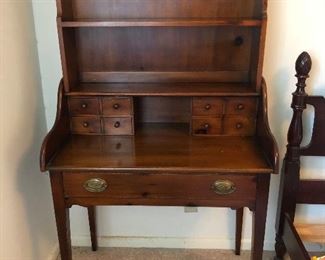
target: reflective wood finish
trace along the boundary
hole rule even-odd
[[[104,205],[193,206],[230,207],[237,211],[236,232],[236,254],[240,253],[243,208],[247,207],[254,212],[254,223],[251,260],[260,260],[262,255],[270,173],[277,173],[278,161],[277,146],[269,128],[267,116],[266,86],[262,78],[262,71],[266,26],[266,0],[96,0],[57,0],[58,13],[57,17],[63,73],[64,77],[59,89],[58,113],[54,127],[44,141],[41,153],[41,167],[43,171],[50,170],[62,260],[71,260],[68,208],[76,204],[87,207],[93,251],[97,249],[95,214],[95,206]]]

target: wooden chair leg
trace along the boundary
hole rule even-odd
[[[54,206],[58,237],[61,257],[61,260],[72,260],[71,240],[70,231],[69,208],[66,207],[64,196],[62,176],[62,172],[50,172],[50,176],[52,191]]]
[[[95,206],[92,206],[88,207],[88,216],[90,231],[91,240],[92,248],[93,251],[97,251],[98,247],[97,241],[97,237],[96,220],[96,210]]]
[[[286,248],[281,236],[278,233],[276,236],[275,251],[276,255],[274,259],[277,260],[282,260],[286,252]]]
[[[242,230],[243,216],[243,208],[240,208],[236,210],[236,236],[235,253],[236,255],[240,255],[241,249]]]

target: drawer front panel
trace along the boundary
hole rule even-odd
[[[101,125],[100,118],[95,116],[84,116],[82,117],[72,117],[71,120],[71,130],[73,133],[80,134],[100,134],[101,132]]]
[[[239,136],[249,136],[254,135],[255,131],[255,118],[251,117],[239,116],[228,116],[224,118],[224,134],[226,135]]]
[[[99,197],[122,198],[185,198],[189,199],[192,198],[210,200],[218,200],[254,201],[256,193],[256,176],[241,176],[228,174],[202,175],[194,175],[190,174],[186,175],[170,174],[150,174],[146,175],[121,173],[64,173],[63,178],[65,195],[69,197]],[[227,184],[232,184],[231,188],[227,190]]]
[[[97,98],[70,98],[69,101],[69,107],[70,113],[72,116],[79,115],[97,115],[100,113],[99,104],[99,99]]]
[[[103,115],[110,116],[123,116],[132,115],[133,113],[133,105],[132,98],[126,97],[105,97],[102,99],[102,103]]]
[[[103,118],[104,129],[104,133],[107,135],[132,135],[133,133],[133,118],[131,117],[110,117],[108,118]]]
[[[203,118],[197,117],[199,118],[193,118],[192,121],[192,131],[194,135],[220,135],[222,132],[222,117],[218,118],[206,117],[208,118],[201,117]]]
[[[220,98],[208,97],[194,97],[192,103],[192,115],[195,116],[218,115],[223,114],[224,101]]]
[[[241,97],[237,98],[235,97],[233,98],[228,98],[226,102],[226,107],[225,112],[226,114],[249,115],[255,116],[257,111],[257,105],[256,100],[255,98],[245,97]]]

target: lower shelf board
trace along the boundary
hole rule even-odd
[[[79,170],[132,171],[186,172],[241,173],[272,173],[272,169],[264,157],[255,137],[195,136],[190,136],[188,125],[178,124],[163,124],[154,123],[150,124],[144,124],[136,130],[135,136],[96,136],[72,135],[62,148],[46,167],[50,170]]]

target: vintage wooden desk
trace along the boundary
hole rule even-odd
[[[236,253],[239,255],[243,207],[247,207],[254,212],[252,259],[261,260],[262,256],[270,174],[277,172],[278,154],[276,145],[268,125],[266,95],[266,85],[262,78],[262,69],[266,27],[266,0],[261,0],[95,0],[57,0],[58,12],[58,26],[63,72],[64,76],[59,88],[57,116],[54,126],[44,141],[41,153],[41,169],[50,173],[59,240],[62,260],[72,259],[69,224],[69,209],[73,204],[88,207],[93,250],[96,250],[95,205],[137,205],[230,207],[237,210]]]

